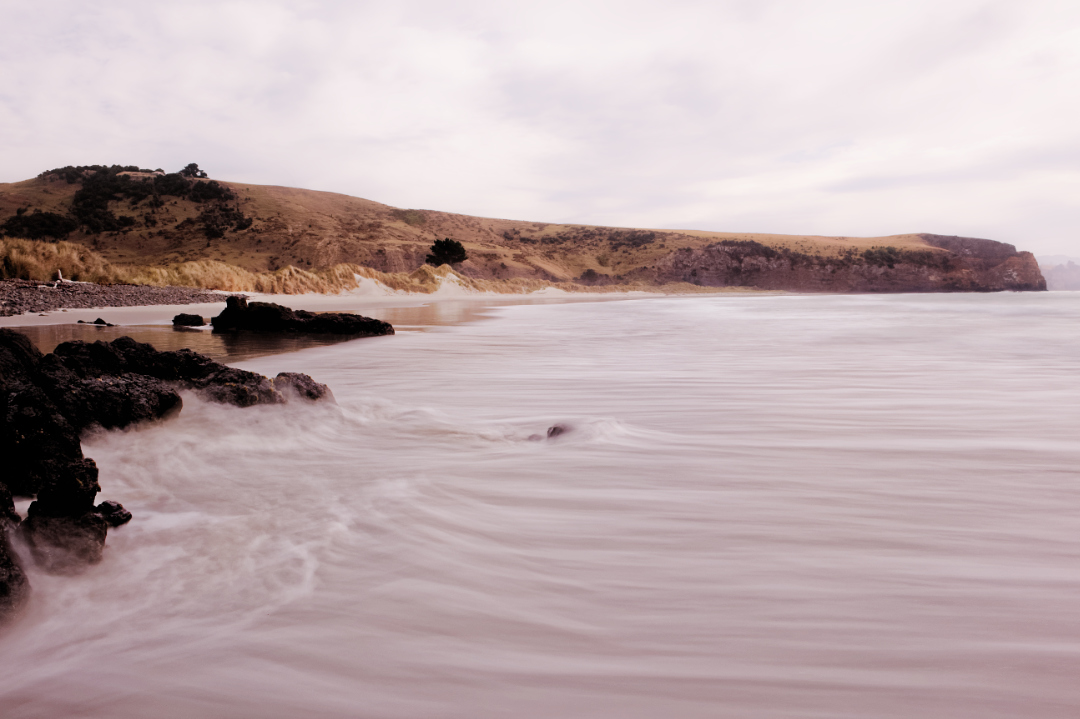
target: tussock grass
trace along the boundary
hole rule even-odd
[[[22,279],[44,281],[55,279],[57,269],[61,270],[66,279],[103,283],[120,281],[116,268],[95,252],[81,245],[67,242],[53,243],[11,238],[0,238],[0,279]]]
[[[526,278],[499,280],[474,279],[459,275],[446,265],[436,268],[425,265],[410,273],[387,273],[354,264],[340,264],[322,270],[304,270],[291,266],[272,272],[257,273],[216,260],[191,261],[160,267],[111,264],[95,252],[81,245],[65,242],[53,243],[0,237],[0,279],[24,279],[42,281],[53,279],[58,268],[66,279],[104,284],[123,283],[163,286],[179,286],[233,292],[253,292],[273,294],[336,293],[358,288],[364,279],[373,280],[392,290],[425,294],[433,293],[449,282],[469,291],[508,294],[523,294],[552,287],[572,292],[606,293],[634,291],[669,292],[717,292],[724,288],[704,288],[681,283],[659,287],[642,283],[610,285],[596,287]]]

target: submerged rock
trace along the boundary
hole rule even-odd
[[[249,302],[243,296],[230,296],[227,300],[227,305],[221,314],[211,320],[215,331],[226,331],[245,330],[264,332],[328,334],[351,336],[377,336],[394,334],[394,328],[387,322],[354,314],[342,313],[330,313],[316,314],[302,310],[294,310],[277,304],[260,302]]]
[[[556,424],[547,429],[547,438],[550,439],[555,438],[567,432],[568,431],[568,427],[562,424]]]

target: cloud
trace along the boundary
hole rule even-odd
[[[17,181],[56,165],[117,162],[176,168],[194,160],[220,178],[339,191],[397,205],[524,219],[665,227],[873,235],[916,230],[991,236],[1044,252],[1080,252],[1076,234],[1080,98],[1080,8],[1047,0],[1026,3],[897,1],[563,2],[291,2],[55,2],[5,4],[7,40],[0,48],[0,123],[6,148],[0,181]]]

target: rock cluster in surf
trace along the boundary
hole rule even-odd
[[[120,428],[173,416],[183,407],[179,390],[191,390],[207,400],[244,407],[285,402],[290,397],[314,401],[333,398],[327,387],[300,373],[281,373],[275,379],[224,365],[187,349],[163,352],[125,336],[110,342],[65,342],[44,356],[22,333],[0,328],[0,454],[5,469],[0,477],[0,618],[24,602],[30,589],[25,573],[10,545],[13,536],[24,543],[36,564],[52,573],[73,573],[101,560],[107,531],[130,520],[132,515],[116,502],[93,503],[100,489],[96,463],[83,455],[79,435],[91,427]],[[12,495],[35,497],[24,520],[15,510]]]
[[[229,296],[225,310],[211,320],[215,332],[242,330],[283,333],[331,334],[358,337],[388,335],[394,334],[394,328],[387,322],[354,314],[344,313],[325,313],[317,314],[301,310],[294,310],[274,303],[250,302],[243,296]]]

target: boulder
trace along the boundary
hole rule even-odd
[[[6,328],[0,328],[0,388],[8,383],[15,381],[25,382],[30,381],[34,374],[38,363],[42,358],[42,354],[25,335]]]
[[[249,302],[243,296],[230,296],[227,300],[227,305],[221,314],[211,320],[215,332],[245,330],[263,332],[329,334],[358,337],[367,336],[392,335],[395,331],[389,323],[363,316],[345,313],[330,313],[316,314],[301,310],[294,310],[277,304],[260,302]]]
[[[207,400],[242,407],[247,407],[259,404],[278,404],[286,402],[281,394],[275,390],[269,379],[259,374],[219,364],[221,369],[204,378],[189,381],[187,385],[195,389],[200,396]]]
[[[95,508],[94,512],[102,516],[110,527],[114,528],[127,523],[132,519],[132,514],[123,507],[120,503],[113,501],[104,501]]]
[[[78,432],[92,426],[100,426],[107,429],[122,428],[138,423],[167,418],[179,412],[182,407],[181,397],[175,389],[159,379],[131,373],[126,373],[114,376],[104,376],[77,380],[52,396],[54,401]]]
[[[327,385],[316,382],[308,375],[300,373],[281,372],[273,380],[273,387],[284,396],[292,395],[310,401],[316,401],[327,399],[332,402],[334,401],[333,395]]]
[[[195,327],[204,326],[206,323],[203,317],[199,315],[193,314],[180,313],[173,318],[172,323],[174,327]]]
[[[76,517],[93,510],[95,497],[100,490],[98,479],[98,469],[93,459],[85,458],[80,460],[65,462],[62,466],[58,463],[52,466],[52,473],[45,478],[37,494],[37,500],[31,504],[28,510],[28,516]]]
[[[37,493],[45,481],[67,463],[81,461],[83,457],[78,433],[41,388],[26,384],[18,384],[0,391],[0,455],[4,468],[3,480],[12,494],[18,496],[31,496]]]
[[[87,565],[95,564],[101,561],[109,524],[103,516],[94,512],[88,512],[78,516],[51,516],[39,514],[30,516],[21,523],[18,531],[29,549],[36,563],[46,571],[55,574],[75,574],[85,569]]]

